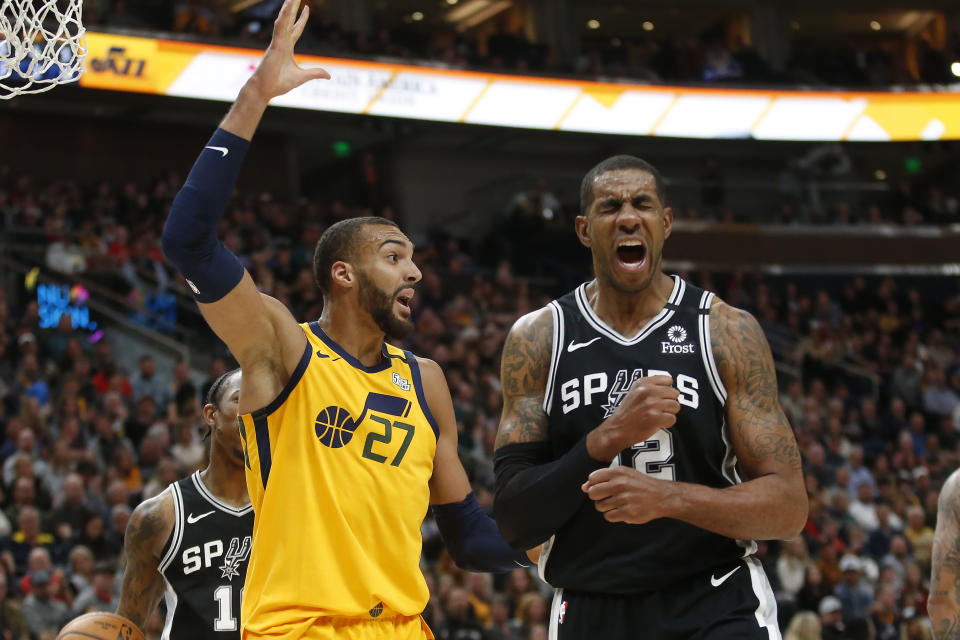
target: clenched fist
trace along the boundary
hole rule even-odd
[[[646,441],[658,431],[673,426],[676,422],[676,416],[680,409],[679,392],[672,385],[672,378],[667,375],[639,378],[631,387],[615,412],[587,436],[587,449],[592,458],[602,461],[609,461],[621,451],[635,444]]]

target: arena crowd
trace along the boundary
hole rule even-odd
[[[825,638],[925,638],[931,550],[939,487],[960,460],[960,289],[955,281],[898,278],[832,277],[814,281],[740,273],[693,273],[681,275],[757,315],[774,346],[781,372],[782,403],[801,444],[811,513],[802,536],[790,541],[761,543],[759,554],[777,593],[783,630],[816,624]],[[132,507],[205,463],[199,410],[207,386],[233,363],[215,357],[205,380],[196,378],[185,360],[162,372],[146,348],[134,367],[120,366],[108,332],[94,343],[67,322],[41,329],[37,303],[18,291],[0,289],[0,631],[12,638],[51,638],[66,620],[88,610],[116,610],[124,529]],[[491,507],[492,447],[501,408],[498,361],[506,332],[517,317],[540,306],[587,275],[587,267],[550,272],[536,242],[518,251],[491,238],[465,242],[438,231],[418,241],[416,259],[424,274],[415,307],[417,329],[408,347],[439,362],[446,371],[460,431],[460,451],[482,506]],[[21,251],[38,244],[43,268],[93,279],[134,303],[152,290],[182,287],[158,250],[158,231],[178,184],[172,176],[148,185],[44,183],[0,170],[0,212],[5,237]],[[304,202],[288,205],[258,194],[238,194],[221,228],[221,237],[243,260],[260,287],[289,306],[301,320],[318,317],[322,305],[310,272],[313,246],[326,226],[341,218],[372,213],[394,217],[391,209]],[[433,595],[425,615],[441,639],[545,639],[550,590],[530,569],[503,575],[469,574],[455,568],[443,548],[434,524],[425,521],[423,567]],[[532,205],[521,198],[508,206],[503,219],[538,230],[540,199]],[[160,634],[159,612],[146,630],[153,638]]]
[[[492,33],[476,36],[476,30],[459,33],[452,27],[429,17],[379,24],[372,35],[352,32],[338,23],[335,13],[321,3],[312,3],[311,21],[301,41],[304,52],[336,56],[431,60],[451,67],[511,72],[572,75],[584,77],[627,78],[651,82],[818,85],[851,87],[954,83],[949,64],[960,57],[960,37],[954,33],[943,49],[933,48],[926,40],[918,39],[914,65],[908,63],[902,47],[870,37],[827,43],[815,38],[804,38],[803,25],[796,23],[787,36],[793,39],[785,70],[777,71],[752,46],[727,35],[720,25],[699,33],[661,34],[655,30],[637,38],[609,32],[581,33],[576,54],[564,56],[557,48],[531,41],[521,28],[511,27],[503,20]],[[207,2],[180,2],[101,0],[84,9],[87,24],[103,27],[177,33],[186,37],[250,47],[265,47],[269,41],[273,18],[280,3],[268,0],[235,14],[226,5]]]

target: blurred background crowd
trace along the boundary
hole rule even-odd
[[[922,638],[939,486],[958,463],[960,415],[960,287],[955,279],[912,279],[908,277],[777,277],[745,272],[694,271],[680,274],[758,316],[778,359],[783,405],[801,445],[811,513],[803,535],[789,542],[762,542],[759,552],[778,597],[783,629],[815,616],[824,628],[844,629],[842,637]],[[202,376],[184,359],[161,368],[150,352],[118,354],[110,333],[76,332],[67,314],[45,323],[38,300],[0,289],[0,501],[0,625],[14,637],[49,637],[67,618],[92,609],[115,609],[124,529],[132,507],[205,463],[200,413],[202,399],[211,382],[233,364],[226,355],[213,358]],[[418,241],[416,260],[424,275],[414,308],[417,329],[407,346],[439,362],[446,372],[460,432],[460,452],[482,505],[491,506],[492,448],[501,406],[498,360],[506,332],[517,317],[540,306],[589,275],[585,250],[570,268],[545,278],[542,266],[556,260],[555,249],[528,242],[514,248],[497,227],[487,237],[458,239],[439,230]],[[172,175],[147,185],[42,181],[7,170],[0,174],[0,212],[9,238],[42,233],[47,271],[84,276],[123,300],[141,300],[155,290],[181,291],[183,286],[158,249],[158,233],[179,179]],[[313,246],[327,224],[348,216],[375,213],[393,217],[389,206],[374,211],[341,203],[285,205],[261,194],[238,193],[224,219],[220,236],[242,259],[262,289],[286,303],[301,320],[318,317],[322,304],[309,272]],[[550,591],[530,569],[496,577],[457,571],[445,553],[430,519],[424,525],[423,566],[433,594],[426,616],[441,638],[544,638]],[[543,216],[528,216],[533,189],[505,204],[502,220],[524,239],[543,232],[519,227]],[[550,206],[575,212],[575,205],[549,195]],[[895,221],[898,211],[891,203],[883,215]],[[147,630],[155,637],[161,627],[158,616]],[[561,232],[573,238],[567,219]]]
[[[218,234],[266,292],[282,301],[302,321],[318,318],[322,304],[310,270],[314,246],[326,227],[349,216],[380,214],[411,232],[423,280],[413,304],[417,329],[405,346],[442,364],[453,397],[461,456],[482,506],[492,505],[492,448],[500,413],[499,356],[511,323],[590,277],[589,255],[573,235],[580,175],[597,160],[624,151],[649,159],[664,173],[677,224],[665,250],[666,268],[756,315],[775,356],[782,405],[800,443],[811,510],[803,534],[794,540],[762,542],[759,553],[776,594],[786,639],[929,639],[926,605],[938,494],[945,478],[960,464],[960,273],[952,243],[960,232],[960,177],[953,123],[901,122],[909,142],[846,143],[662,138],[527,130],[286,109],[269,109]],[[206,462],[200,405],[211,382],[235,363],[206,327],[181,279],[161,255],[158,235],[191,161],[225,105],[173,97],[62,87],[50,93],[0,103],[0,140],[18,140],[0,162],[0,636],[22,640],[52,639],[65,621],[85,611],[116,609],[124,531],[132,508]],[[311,17],[300,47],[304,53],[461,69],[637,82],[787,88],[900,90],[921,83],[923,104],[933,104],[960,79],[960,11],[939,0],[877,0],[841,8],[828,0],[627,3],[610,0],[310,0]],[[453,566],[429,517],[423,526],[423,568],[432,593],[425,617],[442,640],[544,640],[552,592],[532,568],[499,575],[465,573]],[[90,30],[259,48],[268,43],[279,0],[84,0],[84,20]],[[117,51],[148,66],[150,54],[120,43]],[[144,630],[157,639],[163,626],[159,611]]]

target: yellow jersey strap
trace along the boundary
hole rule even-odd
[[[304,375],[313,355],[313,350],[308,339],[302,355],[295,370],[277,397],[266,406],[249,414],[254,428],[254,436],[256,440],[262,486],[266,489],[268,479],[272,464],[269,429],[267,420],[269,416],[282,406]],[[248,435],[241,415],[239,421],[242,439],[246,442]],[[247,467],[250,466],[246,445],[244,449]]]
[[[434,431],[435,437],[439,438],[439,427],[432,413],[425,397],[424,389],[418,362],[416,357],[411,351],[403,351],[406,357],[406,362],[410,370],[412,380],[421,409],[424,415]]]

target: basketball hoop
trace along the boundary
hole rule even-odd
[[[57,85],[77,81],[85,71],[84,62],[87,52],[81,15],[82,0],[0,0],[0,99],[8,99],[20,94],[45,92]]]

